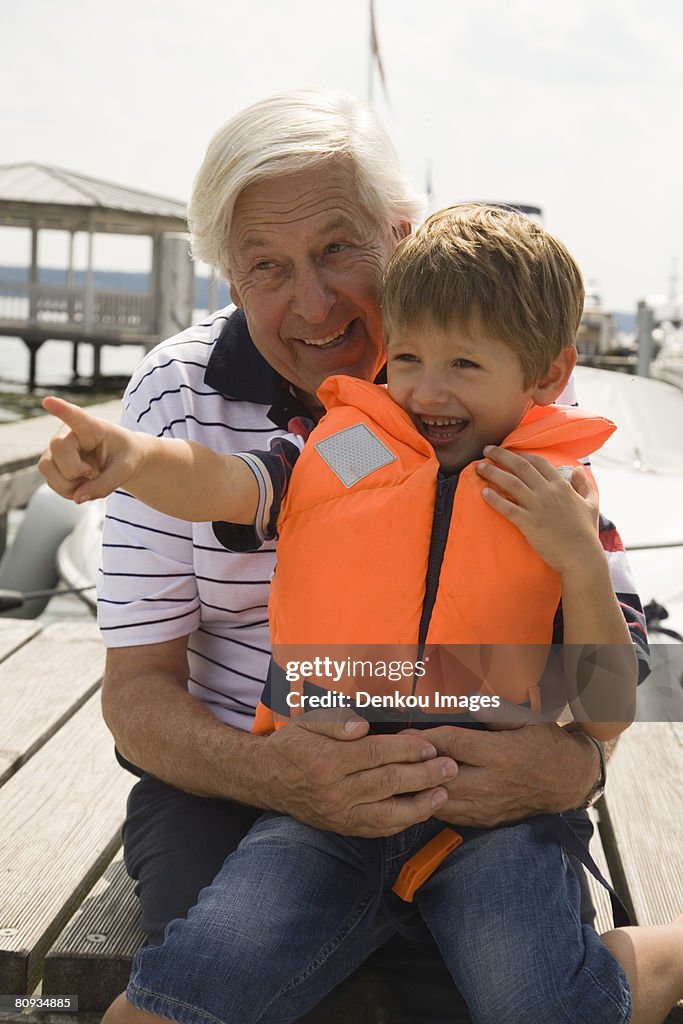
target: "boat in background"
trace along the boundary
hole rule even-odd
[[[82,601],[95,613],[97,605],[96,585],[101,563],[102,533],[106,502],[102,499],[96,499],[80,507],[80,515],[73,529],[60,545],[56,553],[56,563],[59,574],[66,586],[76,592]]]
[[[593,286],[587,286],[585,291],[584,308],[579,327],[576,342],[579,357],[589,362],[597,357],[612,354],[618,345],[616,321],[613,314],[604,308],[600,294]]]
[[[683,452],[680,441],[683,436],[683,392],[670,384],[657,380],[581,366],[576,368],[577,392],[582,406],[613,419],[619,429],[591,459],[600,492],[600,503],[606,514],[616,522],[626,548],[639,593],[645,605],[653,601],[667,609],[670,620],[678,632],[683,632]]]
[[[667,322],[663,322],[653,332],[653,336],[658,348],[657,354],[651,365],[651,372],[654,377],[673,385],[683,390],[683,325]]]
[[[583,310],[576,338],[576,344],[579,364],[628,373],[637,372],[638,356],[638,345],[635,332],[625,327],[624,321],[628,322],[628,317],[608,310],[604,305],[600,294],[593,284],[586,286]]]
[[[668,296],[660,295],[649,295],[643,300],[647,309],[651,310],[653,323],[652,338],[655,355],[650,367],[650,371],[653,377],[665,381],[683,389],[683,296],[679,288],[677,261],[673,262]]]
[[[639,689],[637,720],[683,722],[683,452],[679,441],[683,434],[683,391],[662,381],[587,367],[576,367],[577,391],[583,407],[612,418],[619,428],[591,460],[600,493],[600,508],[616,523],[625,546],[638,593],[645,608],[651,647],[651,676]]]

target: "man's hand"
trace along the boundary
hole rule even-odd
[[[459,765],[458,775],[448,786],[448,801],[434,814],[437,818],[454,825],[489,828],[541,813],[559,813],[582,806],[599,776],[600,760],[595,744],[579,731],[570,731],[553,723],[525,724],[520,727],[515,723],[513,727],[494,732],[447,726],[423,731],[423,738],[433,743],[439,754],[455,758]]]
[[[103,713],[121,754],[140,768],[178,788],[200,796],[231,799],[257,807],[289,813],[308,824],[339,833],[367,837],[390,835],[431,816],[448,800],[446,785],[458,772],[453,758],[439,757],[433,744],[421,734],[367,736],[368,724],[351,712],[314,711],[294,718],[270,736],[257,736],[224,724],[187,691],[186,637],[153,645],[108,649],[103,691]]]
[[[42,404],[46,411],[62,421],[63,427],[51,440],[37,467],[53,490],[77,503],[106,496],[134,476],[142,463],[146,437],[99,419],[77,406],[51,395],[44,399]]]
[[[395,735],[368,735],[368,723],[353,715],[314,711],[294,718],[262,742],[261,779],[268,807],[287,813],[312,826],[342,834],[369,838],[392,835],[439,812],[449,797],[444,785],[455,778],[458,768],[451,756],[439,757],[435,748],[422,733],[406,732]]]

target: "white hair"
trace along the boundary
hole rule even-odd
[[[276,95],[248,107],[224,125],[212,139],[194,182],[188,213],[193,256],[216,268],[225,278],[229,277],[228,241],[235,204],[242,190],[253,183],[309,169],[336,155],[342,155],[352,161],[358,185],[358,196],[362,209],[379,225],[392,229],[406,223],[414,226],[422,220],[424,198],[414,191],[401,168],[393,145],[369,105],[344,92],[313,90],[299,90]]]

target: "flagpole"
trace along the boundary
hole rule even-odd
[[[374,19],[373,0],[369,0],[369,35],[368,58],[367,98],[368,103],[372,103],[373,95],[374,52],[375,44]]]
[[[380,51],[378,36],[374,12],[374,0],[369,0],[370,41],[369,52],[368,81],[368,86],[367,90],[368,102],[372,102],[375,72],[375,64],[379,75],[385,98],[388,104],[389,100],[385,73]]]

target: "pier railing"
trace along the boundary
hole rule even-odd
[[[139,335],[152,334],[154,330],[153,315],[153,297],[150,293],[99,290],[88,293],[85,287],[51,285],[0,281],[0,325],[4,327],[16,325],[18,333],[30,327],[46,328],[50,325],[71,329],[76,334],[90,334],[118,332],[128,332]]]

